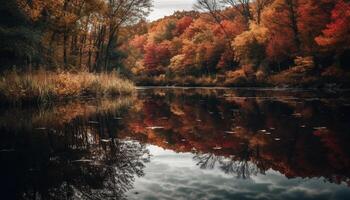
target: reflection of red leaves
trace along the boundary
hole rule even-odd
[[[174,100],[170,103],[160,100],[164,96],[158,96],[160,99],[143,100],[142,117],[137,113],[130,115],[132,123],[128,123],[127,130],[119,135],[134,139],[178,152],[191,152],[195,150],[203,154],[213,154],[226,157],[234,156],[235,160],[247,159],[255,163],[264,170],[271,169],[278,171],[290,178],[299,177],[324,177],[333,182],[339,183],[344,180],[344,176],[335,176],[342,173],[350,166],[348,153],[342,140],[343,135],[337,135],[329,128],[320,127],[316,130],[311,129],[308,123],[305,129],[300,127],[299,119],[291,115],[285,119],[281,119],[281,110],[285,109],[290,113],[306,111],[311,117],[315,112],[310,112],[317,109],[306,105],[301,106],[288,102],[279,103],[281,108],[274,111],[267,102],[250,99],[234,101],[232,97],[216,103],[215,108],[211,108],[211,113],[201,105],[190,101],[186,102]],[[238,108],[240,114],[235,116],[234,127],[232,123],[232,112],[227,112],[228,106]],[[152,130],[146,127],[161,126],[165,128]],[[257,122],[261,123],[257,129],[252,128]],[[264,133],[262,129],[271,132],[271,136]],[[221,114],[225,116],[223,120],[217,120]],[[274,138],[280,138],[280,141],[275,141]],[[258,110],[260,114],[256,115]]]
[[[312,133],[316,136],[318,136],[327,149],[327,156],[330,161],[331,164],[336,168],[342,168],[345,166],[349,166],[350,168],[350,163],[348,159],[347,161],[347,156],[341,147],[342,147],[339,142],[335,134],[329,131],[328,129],[323,128],[317,130]]]

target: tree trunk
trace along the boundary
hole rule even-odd
[[[65,31],[63,38],[63,59],[64,67],[66,68],[68,63],[67,54],[67,48],[68,36],[66,32]]]
[[[300,54],[301,49],[301,45],[300,36],[298,25],[297,23],[298,19],[297,13],[295,7],[296,2],[293,2],[296,0],[285,0],[289,10],[291,23],[291,27],[294,35],[294,42],[296,46],[297,50],[297,54]]]

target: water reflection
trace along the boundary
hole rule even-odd
[[[111,120],[126,112],[131,104],[131,99],[121,99],[113,101],[95,101],[71,102],[65,105],[59,105],[47,108],[35,109],[5,109],[1,117],[0,129],[1,133],[0,156],[1,164],[0,171],[2,190],[1,194],[3,199],[120,199],[125,198],[125,192],[132,188],[135,177],[143,175],[144,164],[148,159],[148,152],[144,145],[136,142],[118,140],[116,137],[118,124],[117,120]]]
[[[226,173],[230,173],[243,178],[259,173],[263,174],[270,169],[278,171],[290,178],[297,177],[323,177],[331,182],[338,183],[345,182],[349,185],[350,167],[350,152],[348,146],[350,137],[347,131],[349,129],[350,107],[345,92],[339,99],[339,94],[319,94],[312,92],[262,91],[204,90],[206,89],[177,91],[173,92],[158,90],[154,91],[144,90],[145,99],[141,101],[142,114],[130,115],[126,135],[135,139],[179,152],[195,152],[194,159],[201,168],[213,168],[216,164]],[[152,130],[146,128],[155,126],[164,128]]]
[[[152,179],[152,174],[161,173],[163,177],[175,178],[161,165],[157,165],[157,155],[153,160],[149,149],[153,146],[161,147],[157,152],[170,150],[177,153],[186,153],[196,167],[193,172],[198,174],[200,170],[211,170],[215,174],[220,173],[243,180],[248,180],[242,184],[259,191],[248,179],[267,179],[272,171],[286,177],[291,181],[282,185],[291,185],[293,179],[300,178],[314,179],[320,185],[333,183],[333,187],[350,184],[350,156],[349,141],[350,97],[348,92],[334,93],[320,93],[312,91],[259,90],[191,89],[171,89],[157,88],[140,90],[137,97],[122,99],[97,101],[93,100],[78,101],[44,108],[3,108],[0,117],[0,172],[2,188],[8,198],[28,199],[120,199],[138,195],[141,181],[144,188],[148,181],[162,182],[160,177]],[[182,173],[183,187],[192,178],[182,170],[185,166],[184,158],[179,156],[177,160],[161,157],[166,164],[177,168],[177,174]],[[206,188],[220,183],[216,178],[212,178]],[[239,194],[234,188],[225,188],[227,193]],[[260,198],[251,194],[243,198]],[[225,198],[216,193],[212,198]],[[153,192],[158,198],[162,198],[160,193]],[[204,188],[198,188],[199,193],[204,193]],[[171,194],[175,196],[179,194],[174,190]],[[154,187],[147,192],[152,193]]]

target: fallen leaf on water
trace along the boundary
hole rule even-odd
[[[315,130],[322,130],[327,129],[327,127],[314,127]]]
[[[164,127],[158,126],[155,126],[151,127],[146,127],[146,129],[156,130],[157,129],[164,129]]]
[[[237,132],[231,131],[225,131],[225,133],[230,134],[235,134]]]

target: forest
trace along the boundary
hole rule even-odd
[[[77,96],[87,93],[97,95],[121,94],[125,91],[132,91],[133,83],[137,85],[182,86],[221,86],[238,87],[242,86],[267,87],[339,87],[344,88],[349,86],[350,40],[350,2],[345,0],[198,0],[191,11],[177,11],[173,14],[152,22],[147,21],[146,17],[152,10],[152,0],[9,0],[0,4],[0,69],[2,78],[0,82],[0,98],[10,100],[15,99],[24,100],[57,98],[59,96]]]
[[[1,0],[0,9],[0,199],[46,200],[51,199],[81,200],[166,199],[268,199],[311,200],[328,199],[337,200],[350,199],[350,52],[350,0]]]
[[[78,97],[83,95],[104,96],[109,95],[130,94],[134,89],[133,84],[119,75],[117,71],[121,69],[122,62],[126,55],[120,47],[128,34],[126,27],[144,18],[149,12],[151,5],[150,0],[52,0],[11,0],[0,3],[0,63],[2,74],[0,82],[0,99],[6,102],[29,102],[36,101],[45,102],[64,97]]]
[[[139,84],[169,85],[240,86],[263,86],[326,87],[330,85],[346,86],[349,75],[348,67],[350,59],[350,1],[335,0],[198,0],[194,6],[195,12],[177,12],[172,15],[146,25],[147,31],[136,35],[130,42],[128,63]]]

